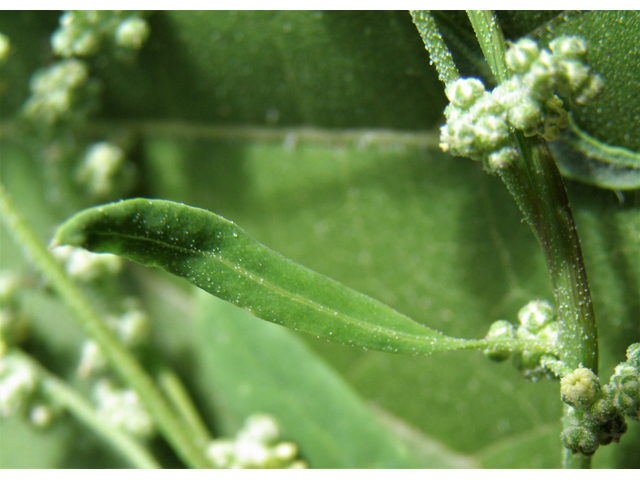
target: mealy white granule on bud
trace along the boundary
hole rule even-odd
[[[207,457],[212,461],[217,468],[228,468],[234,460],[235,451],[233,442],[228,440],[220,439],[216,439],[207,446],[206,453]]]
[[[92,281],[106,274],[115,275],[122,269],[122,259],[116,255],[110,254],[99,254],[88,251],[78,247],[64,246],[60,246],[51,250],[53,254],[60,262],[65,264],[65,269],[68,275],[75,279],[87,282]]]
[[[121,341],[130,348],[144,343],[148,338],[150,331],[150,327],[148,315],[144,312],[138,309],[134,309],[126,312],[120,317],[116,323],[116,331]]]
[[[447,86],[445,92],[452,104],[463,109],[469,108],[485,92],[485,88],[483,84],[479,79],[473,78],[463,78],[456,80]]]
[[[501,170],[505,168],[514,162],[519,157],[518,151],[515,147],[506,146],[488,155],[487,160],[487,167],[492,171],[497,171]]]
[[[579,37],[573,36],[561,36],[551,41],[549,46],[554,55],[570,59],[584,60],[588,50],[588,46],[585,40]]]
[[[146,409],[135,391],[116,388],[109,380],[102,380],[97,382],[94,388],[94,396],[96,403],[96,413],[101,420],[136,436],[143,438],[149,438],[155,431],[153,422]]]
[[[510,124],[515,128],[521,130],[527,134],[538,132],[538,127],[543,119],[544,113],[539,103],[527,96],[522,97],[520,102],[514,104],[514,106],[508,110],[508,119]]]
[[[279,460],[283,462],[288,462],[293,460],[298,454],[298,448],[296,444],[292,442],[281,442],[273,448],[273,455]]]
[[[245,437],[266,444],[275,442],[279,437],[280,433],[278,425],[272,417],[268,415],[253,415],[247,419],[242,429],[238,434],[238,437]]]
[[[28,407],[29,401],[39,382],[39,378],[37,373],[34,368],[24,361],[9,356],[0,357],[0,417],[8,417],[14,415]]]
[[[265,468],[271,458],[270,449],[264,444],[249,438],[241,438],[235,442],[234,448],[235,458],[236,462],[243,468]]]
[[[506,54],[506,64],[515,72],[521,74],[527,72],[531,66],[533,61],[539,56],[539,49],[537,44],[535,41],[528,39],[522,39],[509,48]]]
[[[149,36],[149,28],[147,23],[144,19],[137,17],[129,17],[119,24],[115,32],[115,40],[118,45],[130,48],[139,49]]]
[[[2,65],[7,59],[9,55],[11,49],[10,42],[9,38],[5,35],[1,33],[0,34],[0,65]]]
[[[67,59],[59,62],[47,68],[37,71],[31,78],[29,83],[32,94],[26,102],[23,108],[23,114],[30,119],[41,121],[47,124],[51,125],[69,114],[72,108],[77,91],[86,84],[89,77],[87,68],[85,64],[75,59]]]
[[[77,375],[81,378],[87,378],[94,374],[99,373],[105,370],[108,364],[107,359],[99,345],[94,340],[86,340],[81,347],[81,357],[77,371]]]
[[[554,320],[554,311],[549,302],[542,300],[535,300],[522,307],[518,313],[518,318],[522,326],[533,332],[536,332]]]
[[[50,406],[44,405],[35,405],[30,409],[29,414],[29,419],[31,423],[38,427],[43,428],[49,427],[53,421],[55,415],[53,411]]]
[[[76,177],[79,182],[86,184],[90,192],[97,197],[103,197],[109,194],[114,186],[114,178],[123,166],[125,158],[124,151],[116,145],[106,142],[97,142],[90,146],[85,155],[83,162],[77,170]]]
[[[591,73],[590,67],[579,61],[575,60],[567,60],[560,63],[559,68],[561,77],[564,79],[571,94],[572,93],[577,92],[586,85],[590,77]]]

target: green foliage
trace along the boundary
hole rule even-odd
[[[546,263],[520,212],[499,180],[482,172],[479,165],[439,152],[434,129],[439,128],[446,98],[411,17],[407,12],[158,12],[147,16],[150,36],[135,58],[121,58],[110,49],[86,60],[91,78],[101,82],[101,109],[73,132],[74,156],[42,156],[62,151],[59,143],[45,143],[47,150],[21,132],[14,122],[29,94],[29,77],[53,62],[50,37],[58,27],[58,12],[4,12],[0,17],[0,32],[9,38],[10,51],[0,68],[0,178],[44,245],[63,221],[90,203],[74,176],[89,144],[126,139],[126,157],[136,171],[136,181],[123,197],[163,198],[203,208],[234,220],[255,238],[281,254],[455,338],[482,338],[498,318],[515,323],[519,309],[533,298],[553,300]],[[250,414],[269,413],[282,426],[282,440],[295,442],[309,466],[558,467],[561,406],[558,382],[529,383],[510,365],[490,362],[477,352],[450,352],[427,356],[397,355],[349,347],[271,325],[214,298],[201,296],[187,282],[126,262],[122,274],[90,281],[83,287],[102,316],[123,314],[125,296],[136,296],[151,320],[151,344],[140,359],[151,368],[159,358],[178,371],[208,427],[217,435],[234,437]],[[632,188],[619,199],[613,192],[567,180],[567,187],[581,240],[598,320],[602,379],[612,374],[629,344],[640,340],[640,194]],[[611,146],[636,151],[640,98],[632,91],[638,63],[633,60],[638,13],[590,12],[559,15],[553,12],[499,12],[498,19],[508,40],[547,38],[548,32],[582,35],[589,42],[589,64],[605,79],[606,91],[594,104],[573,110],[580,131]],[[23,278],[18,295],[32,321],[32,336],[22,348],[89,398],[89,384],[74,377],[84,337],[66,306],[47,288],[2,224],[0,264]],[[78,421],[64,416],[44,431],[21,418],[0,419],[1,467],[129,467],[112,447]],[[462,74],[482,77],[486,67],[467,17],[435,12],[435,18]],[[629,430],[618,443],[597,450],[594,467],[638,468],[639,423],[629,421]],[[165,466],[183,465],[158,437],[148,447]],[[53,187],[56,178],[69,179],[61,197]],[[619,382],[633,394],[636,387],[621,377]]]
[[[428,353],[458,349],[475,343],[447,337],[415,322],[373,299],[363,295],[291,261],[255,241],[234,223],[208,211],[162,200],[135,199],[89,209],[79,213],[59,228],[53,238],[52,247],[67,245],[81,247],[93,252],[117,254],[147,266],[158,267],[187,280],[202,289],[227,301],[244,308],[259,318],[340,343],[378,350],[405,353]]]

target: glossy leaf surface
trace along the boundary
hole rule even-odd
[[[450,338],[419,324],[381,303],[287,259],[257,242],[232,222],[205,210],[163,200],[133,199],[86,210],[74,216],[59,229],[54,238],[54,244],[78,246],[94,252],[118,254],[147,266],[158,267],[186,279],[203,290],[244,308],[260,318],[324,338],[377,350],[411,353],[429,353],[473,346],[474,342]]]

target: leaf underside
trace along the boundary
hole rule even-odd
[[[417,323],[380,302],[357,292],[329,278],[291,261],[253,239],[234,223],[205,210],[163,200],[133,199],[85,210],[74,216],[58,229],[52,245],[73,245],[98,253],[110,253],[122,256],[146,266],[154,266],[186,279],[201,289],[247,310],[259,318],[326,339],[376,350],[422,354],[475,347],[478,341],[451,338]]]

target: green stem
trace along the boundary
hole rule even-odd
[[[194,444],[191,429],[173,411],[150,377],[131,353],[122,346],[75,284],[69,280],[62,268],[42,244],[13,204],[3,185],[0,184],[0,212],[3,223],[14,235],[33,264],[44,273],[52,287],[67,304],[89,336],[98,343],[114,368],[125,382],[131,386],[138,394],[162,433],[186,464],[193,468],[209,468],[210,464],[203,451]]]
[[[443,40],[434,18],[429,11],[417,10],[412,10],[411,13],[413,20],[429,53],[431,61],[435,65],[439,75],[440,80],[447,85],[453,81],[457,80],[460,76],[459,72],[449,50]]]
[[[598,372],[598,347],[596,322],[583,258],[573,216],[563,182],[556,164],[544,140],[526,139],[520,131],[513,134],[521,153],[522,160],[501,171],[501,177],[514,197],[543,248],[549,268],[559,313],[560,329],[561,359],[572,369],[583,366]],[[506,47],[502,33],[492,12],[474,12],[468,12],[483,52],[498,81],[507,80],[509,73],[505,59]],[[582,468],[590,466],[590,458],[580,459],[569,453],[570,460],[565,461],[565,466],[578,466]]]
[[[206,445],[213,440],[206,426],[180,378],[175,372],[165,367],[160,370],[156,377],[158,384],[165,394],[176,410],[189,425],[194,434],[194,443],[204,449]]]
[[[52,374],[30,356],[16,349],[7,354],[26,362],[37,371],[40,378],[40,391],[55,404],[63,407],[81,422],[94,431],[104,439],[136,468],[151,469],[163,468],[148,450],[139,442],[122,431],[103,421],[97,416],[93,406],[63,381]]]

